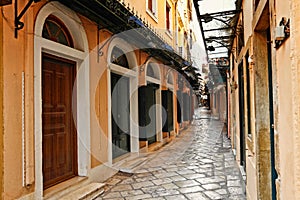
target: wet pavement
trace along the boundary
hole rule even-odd
[[[152,152],[147,161],[130,173],[120,172],[106,182],[106,192],[96,199],[133,200],[138,199],[151,200],[149,199],[161,200],[182,200],[186,199],[191,200],[203,200],[216,199],[241,200],[246,199],[244,191],[244,186],[238,166],[234,158],[231,148],[230,140],[226,136],[223,130],[224,123],[210,118],[209,112],[203,108],[196,110],[195,119],[189,128],[185,130],[171,142],[155,152]]]

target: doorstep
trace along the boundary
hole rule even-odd
[[[84,197],[93,196],[98,196],[102,194],[100,189],[104,187],[104,184],[100,183],[91,183],[87,177],[82,177],[78,176],[53,186],[45,190],[44,191],[44,198],[42,198],[47,200],[68,199],[73,200],[80,199],[87,199]]]

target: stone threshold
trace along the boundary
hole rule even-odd
[[[53,186],[44,190],[44,198],[42,199],[48,200],[52,200],[63,199],[68,200],[68,199],[72,200],[76,200],[91,199],[95,198],[102,194],[104,191],[103,187],[106,185],[102,183],[98,183],[90,182],[88,178],[84,177],[77,176],[68,180]]]

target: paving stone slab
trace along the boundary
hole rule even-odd
[[[165,199],[168,200],[189,200],[183,195],[174,195],[170,196],[165,196]]]
[[[126,197],[139,195],[144,194],[143,191],[139,190],[128,190],[130,191],[126,191],[120,192],[122,196],[122,197]]]
[[[146,156],[147,160],[143,165],[138,167],[133,170],[133,174],[128,174],[128,176],[121,174],[116,175],[114,179],[110,180],[112,186],[108,187],[109,191],[107,191],[101,196],[97,200],[110,198],[115,199],[124,199],[163,200],[170,199],[175,200],[179,199],[198,200],[224,199],[229,200],[246,200],[244,192],[244,183],[240,181],[241,177],[240,170],[234,158],[231,148],[231,143],[225,134],[221,135],[224,124],[220,121],[210,119],[209,113],[199,117],[204,110],[196,111],[198,118],[193,122],[191,126],[172,141],[158,150]]]
[[[210,198],[208,198],[205,194],[201,192],[196,192],[198,193],[191,193],[184,195],[190,200],[210,200]]]
[[[181,191],[179,192],[185,194],[198,192],[203,191],[205,190],[200,186],[192,186],[194,187],[181,188],[177,190]]]
[[[183,181],[176,181],[174,182],[177,186],[181,188],[184,187],[188,187],[193,186],[200,185],[197,181],[193,180],[185,180]]]

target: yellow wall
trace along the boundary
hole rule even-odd
[[[155,32],[157,32],[163,39],[164,40],[175,49],[176,49],[176,35],[178,30],[176,30],[176,23],[178,26],[178,18],[176,19],[176,15],[178,16],[177,17],[184,16],[184,14],[182,13],[187,6],[187,0],[183,5],[183,9],[179,11],[181,12],[176,11],[175,3],[174,2],[176,1],[168,0],[157,0],[157,7],[158,13],[156,18],[147,12],[147,9],[146,4],[142,3],[141,2],[140,0],[125,0],[126,5],[128,5],[128,3],[131,8],[135,8],[134,9],[135,14],[137,12],[140,17],[147,22],[145,23],[151,25],[151,27],[155,27]],[[166,29],[166,8],[167,2],[171,9],[172,14],[171,19],[172,28],[171,34],[168,33]],[[183,22],[182,26],[186,31],[188,28],[188,22],[185,17],[181,17],[181,18]],[[177,35],[183,35],[184,31],[183,31]],[[148,1],[144,1],[145,3]]]

